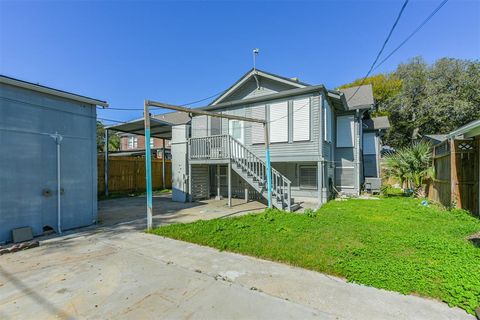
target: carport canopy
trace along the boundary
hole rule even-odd
[[[150,117],[150,121],[151,127],[150,136],[155,138],[166,139],[171,140],[172,136],[172,128],[175,124],[152,117]],[[115,131],[137,135],[145,135],[145,128],[144,124],[145,118],[134,120],[127,122],[119,124],[108,126],[104,128],[107,130]]]
[[[150,116],[150,137],[155,138],[159,138],[163,140],[162,155],[162,187],[166,189],[166,181],[165,146],[165,139],[171,140],[172,136],[172,127],[176,124],[155,118]],[[105,127],[105,146],[109,146],[109,131],[114,131],[137,135],[141,135],[145,136],[145,118],[135,120]],[[109,180],[108,172],[109,164],[108,148],[105,148],[105,175],[104,179],[105,183],[105,194],[108,198],[109,192],[108,188]]]

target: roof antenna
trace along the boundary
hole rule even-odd
[[[259,81],[257,76],[256,67],[256,58],[259,53],[259,48],[255,48],[254,50],[253,48],[253,74],[256,82],[257,88],[257,90],[260,90],[260,86]]]
[[[255,72],[256,68],[256,58],[259,53],[259,48],[255,48],[254,50],[253,48],[253,69]]]

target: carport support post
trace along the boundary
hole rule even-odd
[[[149,106],[147,100],[144,103],[144,115],[145,137],[145,150],[146,172],[146,181],[147,203],[147,228],[149,231],[152,227],[153,203],[152,187],[151,164],[151,157],[150,134],[150,119]]]
[[[104,137],[104,192],[106,197],[110,196],[109,195],[109,161],[108,157],[109,135],[109,130],[105,128]]]
[[[162,141],[162,188],[165,189],[166,189],[166,171],[165,154],[165,138],[163,138]]]
[[[264,129],[265,150],[265,156],[267,180],[267,185],[268,203],[268,207],[272,209],[272,186],[271,167],[270,158],[269,139],[269,135],[268,124],[266,121],[263,125]]]

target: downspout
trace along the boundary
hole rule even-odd
[[[63,139],[61,135],[56,132],[55,134],[51,135],[51,137],[55,140],[56,144],[57,162],[57,230],[58,234],[62,234],[61,221],[61,143]]]

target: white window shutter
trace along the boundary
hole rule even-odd
[[[293,100],[293,141],[305,141],[310,140],[310,98],[304,98],[300,99]]]
[[[252,140],[252,144],[264,143],[264,131],[263,124],[259,123],[251,123]],[[251,117],[255,119],[258,119],[265,120],[265,105],[260,105],[256,106],[253,106],[251,112]]]
[[[282,102],[274,103],[270,104],[270,120],[269,118],[270,124],[270,142],[274,143],[275,142],[288,142],[288,104],[287,100]]]
[[[354,147],[354,118],[353,114],[348,116],[337,116],[336,137],[336,147]]]
[[[324,139],[327,143],[332,141],[332,111],[328,103],[325,101],[323,105],[324,115]]]

